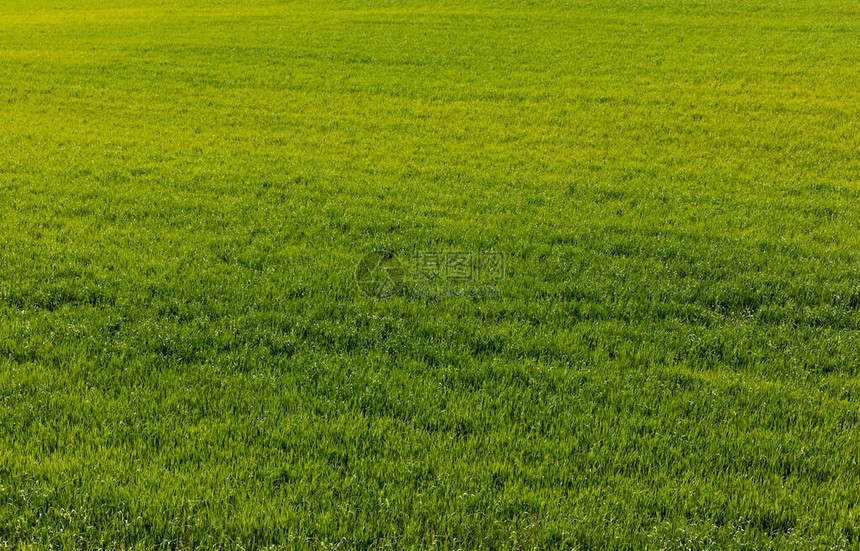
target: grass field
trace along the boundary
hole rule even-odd
[[[844,549],[860,548],[860,5],[852,0],[321,1],[1,0],[0,28],[0,548],[107,549],[413,548],[466,549]],[[405,285],[378,299],[355,285],[361,257],[385,249],[410,271],[423,253],[497,255],[505,262],[492,294],[456,295],[467,283],[444,280],[445,292],[425,294]]]

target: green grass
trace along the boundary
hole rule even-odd
[[[3,0],[0,14],[0,548],[177,548],[607,549],[678,548],[834,549],[860,547],[860,5],[850,0],[342,1],[238,2]],[[382,247],[405,261],[420,251],[495,251],[506,255],[500,298],[421,296],[405,291],[384,300],[362,296],[353,278],[360,257]]]

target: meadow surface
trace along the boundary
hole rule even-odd
[[[464,549],[844,549],[860,547],[860,8],[855,0],[322,1],[4,0],[0,3],[0,548],[107,549],[413,548]],[[365,297],[354,281],[359,258],[378,248],[406,262],[420,251],[491,251],[505,255],[500,297],[425,295],[404,289],[387,298]]]

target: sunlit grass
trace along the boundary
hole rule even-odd
[[[71,2],[7,0],[0,13],[0,545],[64,548],[259,548],[268,546],[430,548],[850,548],[859,545],[860,367],[860,6],[848,1],[484,2]],[[505,256],[499,298],[425,296],[405,291],[381,300],[363,295],[353,280],[360,257],[379,248],[407,262],[421,251],[491,251]]]

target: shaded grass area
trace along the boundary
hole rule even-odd
[[[487,2],[468,4],[415,2],[93,3],[40,2],[8,1],[0,14],[0,543],[60,548],[367,547],[414,548],[851,548],[857,546],[860,305],[858,8],[849,2]],[[357,261],[376,247],[405,259],[421,250],[500,251],[506,256],[501,298],[364,298],[353,283]]]

